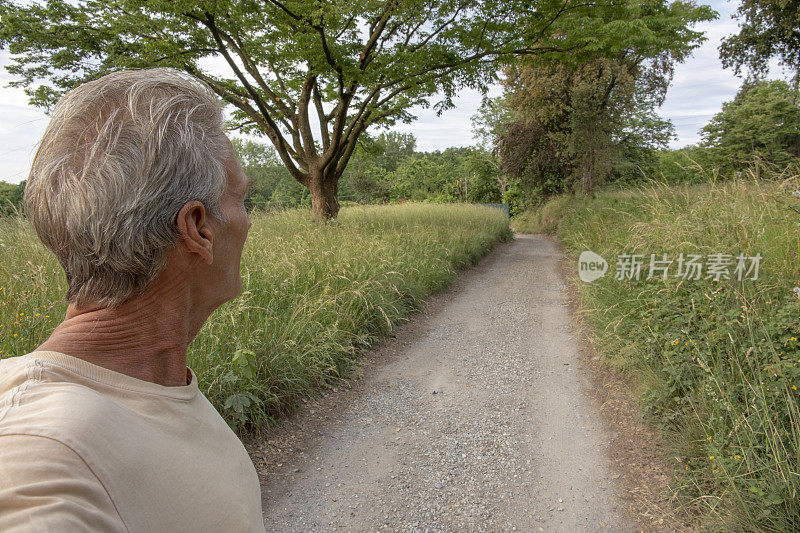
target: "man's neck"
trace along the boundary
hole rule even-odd
[[[179,283],[167,283],[157,282],[141,296],[135,297],[114,308],[88,307],[79,309],[70,304],[65,319],[54,331],[48,340],[38,347],[37,351],[47,350],[63,353],[132,377],[166,386],[182,386],[187,384],[187,370],[186,361],[188,345],[199,329],[198,320],[193,320],[190,293]]]

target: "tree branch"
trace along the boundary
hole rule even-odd
[[[331,142],[328,125],[328,119],[324,111],[322,100],[317,80],[315,80],[313,87],[313,99],[321,129],[323,146],[323,152],[328,150]]]
[[[287,143],[279,129],[269,116],[263,116],[250,106],[246,104],[246,100],[239,94],[211,77],[206,75],[191,65],[184,63],[184,70],[204,82],[217,94],[227,102],[241,110],[262,128],[274,145],[279,156],[291,175],[304,186],[307,182],[307,175],[303,174],[295,165],[295,161],[299,159],[296,153]]]
[[[298,112],[297,125],[300,133],[307,162],[311,166],[315,164],[318,157],[315,144],[311,130],[308,111],[311,95],[316,78],[310,65],[309,66],[298,103]]]

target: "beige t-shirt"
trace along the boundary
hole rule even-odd
[[[198,388],[195,375],[188,386],[168,387],[136,379],[57,352],[37,352],[0,361],[0,531],[127,531],[136,532],[263,531],[259,481],[253,465],[243,445]]]

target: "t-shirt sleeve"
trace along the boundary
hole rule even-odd
[[[97,477],[79,455],[67,446],[54,439],[32,435],[0,435],[0,532],[30,532],[127,531],[109,495]]]

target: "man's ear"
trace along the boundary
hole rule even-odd
[[[190,201],[182,207],[177,216],[177,225],[181,244],[191,253],[196,254],[205,262],[210,265],[213,261],[213,248],[214,232],[208,221],[207,213],[203,204],[197,201]]]

